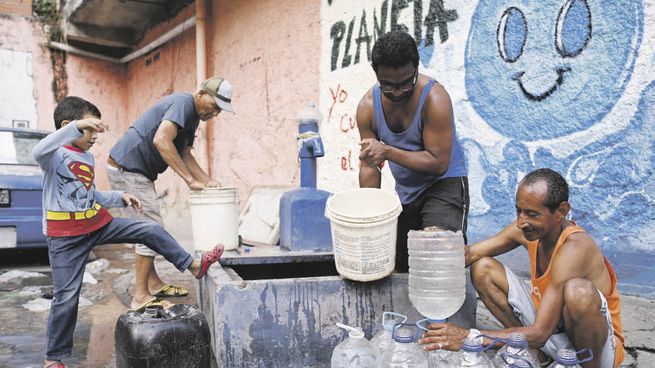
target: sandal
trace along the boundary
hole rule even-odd
[[[189,290],[185,288],[169,284],[164,286],[156,292],[152,294],[156,297],[181,297],[189,295]]]
[[[154,297],[153,298],[147,301],[136,307],[134,307],[130,308],[130,311],[139,312],[143,312],[148,307],[155,307],[160,306],[165,309],[167,309],[173,306],[174,304],[164,300]]]
[[[47,368],[66,368],[65,365],[61,362],[54,362],[44,367]]]
[[[214,263],[218,261],[224,250],[224,246],[222,244],[218,244],[210,251],[202,254],[201,258],[200,271],[196,277],[196,279],[200,279],[205,276],[210,266]]]

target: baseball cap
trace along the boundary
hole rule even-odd
[[[233,105],[232,107],[231,101],[233,94],[233,88],[231,84],[226,80],[220,77],[213,77],[204,81],[201,86],[201,89],[209,93],[214,99],[216,103],[222,110],[230,112],[234,112]]]

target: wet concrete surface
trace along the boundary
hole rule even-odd
[[[104,258],[110,262],[107,268],[93,275],[97,284],[84,283],[81,296],[91,302],[90,306],[80,307],[75,334],[75,344],[72,357],[64,362],[71,368],[115,368],[114,343],[114,329],[118,317],[127,310],[134,284],[133,262],[133,250],[121,244],[96,247],[94,253],[98,259]],[[50,272],[45,251],[14,254],[1,250],[0,255],[0,278],[12,270],[38,273],[42,276],[0,282],[0,368],[33,368],[42,366],[48,310],[28,310],[24,305],[43,296],[48,297],[51,292]],[[627,354],[623,367],[655,367],[655,300],[626,295],[622,295],[622,315]],[[188,288],[190,292],[188,297],[168,299],[174,302],[195,304],[195,293],[194,280],[190,273],[181,273],[159,256],[155,262],[159,273],[165,281]],[[477,323],[479,328],[498,328],[499,324],[479,301]]]
[[[47,252],[20,252],[3,250],[0,254],[0,277],[10,271],[15,270],[40,274],[38,277],[16,278],[0,283],[0,368],[30,368],[42,366],[45,342],[46,328],[49,310],[33,303],[38,300],[47,304],[51,295],[52,289],[50,268],[47,263]],[[114,345],[114,329],[118,317],[127,310],[134,284],[133,261],[133,250],[121,244],[96,247],[94,251],[96,258],[109,260],[109,267],[93,275],[97,284],[83,283],[81,297],[90,301],[92,305],[79,307],[72,357],[64,361],[67,367],[100,368],[115,368]],[[177,303],[195,304],[193,277],[188,273],[182,274],[159,256],[156,261],[156,266],[163,279],[191,290],[190,296],[169,299]],[[36,306],[36,310],[27,309],[28,302]]]

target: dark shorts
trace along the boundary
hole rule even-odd
[[[422,193],[412,202],[403,206],[403,210],[399,217],[398,224],[396,255],[396,272],[408,272],[407,234],[411,230],[419,230],[433,226],[453,231],[462,230],[466,242],[467,219],[470,199],[467,177],[453,177],[439,180]]]

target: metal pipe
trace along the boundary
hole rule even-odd
[[[206,29],[207,5],[205,0],[196,0],[195,4],[196,32],[196,72],[197,86],[200,86],[203,81],[207,78],[206,55]],[[207,174],[211,177],[212,173],[211,166],[211,129],[209,125],[206,121],[203,125],[204,127],[204,147],[199,147],[201,155],[200,160],[205,166],[207,170]]]
[[[196,58],[197,80],[198,87],[206,78],[206,4],[205,0],[196,0],[195,8],[196,12],[195,19],[196,17]]]
[[[192,17],[175,27],[156,39],[140,49],[129,54],[120,59],[120,63],[127,63],[143,55],[167,42],[178,35],[194,26],[196,23],[196,17],[192,15]]]
[[[80,55],[111,62],[116,63],[121,63],[120,59],[114,58],[99,54],[87,51],[65,44],[51,41],[51,42],[43,44],[50,48],[59,50],[74,54]]]

